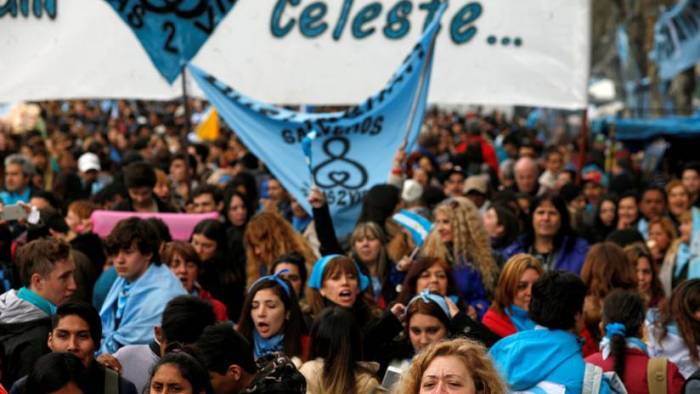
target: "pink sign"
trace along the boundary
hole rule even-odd
[[[146,213],[98,210],[93,212],[91,218],[93,226],[93,232],[103,238],[109,235],[109,234],[119,221],[132,217],[138,217],[144,219],[155,217],[163,220],[169,229],[173,240],[189,240],[195,226],[200,222],[206,219],[218,219],[218,213],[214,212],[202,214],[170,213]]]

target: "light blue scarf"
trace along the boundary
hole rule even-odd
[[[254,331],[254,355],[256,360],[268,354],[276,352],[282,352],[283,348],[284,334],[282,333],[276,335],[266,339],[260,336],[257,331]]]
[[[17,293],[17,297],[25,301],[30,303],[35,306],[41,310],[49,316],[56,314],[57,306],[52,303],[26,287],[21,287]]]
[[[527,311],[515,305],[511,305],[511,307],[505,308],[505,312],[508,316],[518,332],[534,329],[536,324],[530,319]]]

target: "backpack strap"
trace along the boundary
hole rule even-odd
[[[119,394],[119,374],[115,371],[109,368],[104,368],[105,373],[104,386],[104,394]]]
[[[603,377],[603,372],[602,368],[590,363],[585,363],[585,369],[583,382],[582,387],[582,394],[599,394]]]
[[[667,358],[658,358],[650,358],[647,364],[647,381],[649,392],[656,394],[667,394]]]

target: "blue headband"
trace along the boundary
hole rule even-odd
[[[449,321],[451,320],[451,316],[448,305],[444,297],[436,294],[430,293],[430,291],[426,289],[417,295],[411,300],[405,310],[409,310],[411,305],[417,301],[420,300],[427,304],[431,302],[437,304],[440,308],[445,314]]]
[[[286,281],[282,278],[280,274],[285,273],[290,271],[288,269],[284,269],[273,275],[269,275],[261,277],[257,280],[250,286],[249,290],[253,288],[260,283],[266,281],[273,281],[280,285],[283,289],[289,298],[291,298],[291,289]]]
[[[624,325],[620,323],[610,323],[605,326],[605,336],[609,338],[611,338],[615,335],[619,335],[623,337],[624,339],[626,336],[626,329]]]
[[[330,254],[332,255],[327,255],[317,260],[313,267],[308,286],[313,289],[320,290],[322,285],[323,274],[328,263],[335,258],[344,256],[336,254]],[[361,292],[367,289],[369,285],[369,278],[362,273],[356,262],[354,262],[357,272],[358,272],[359,288]]]

